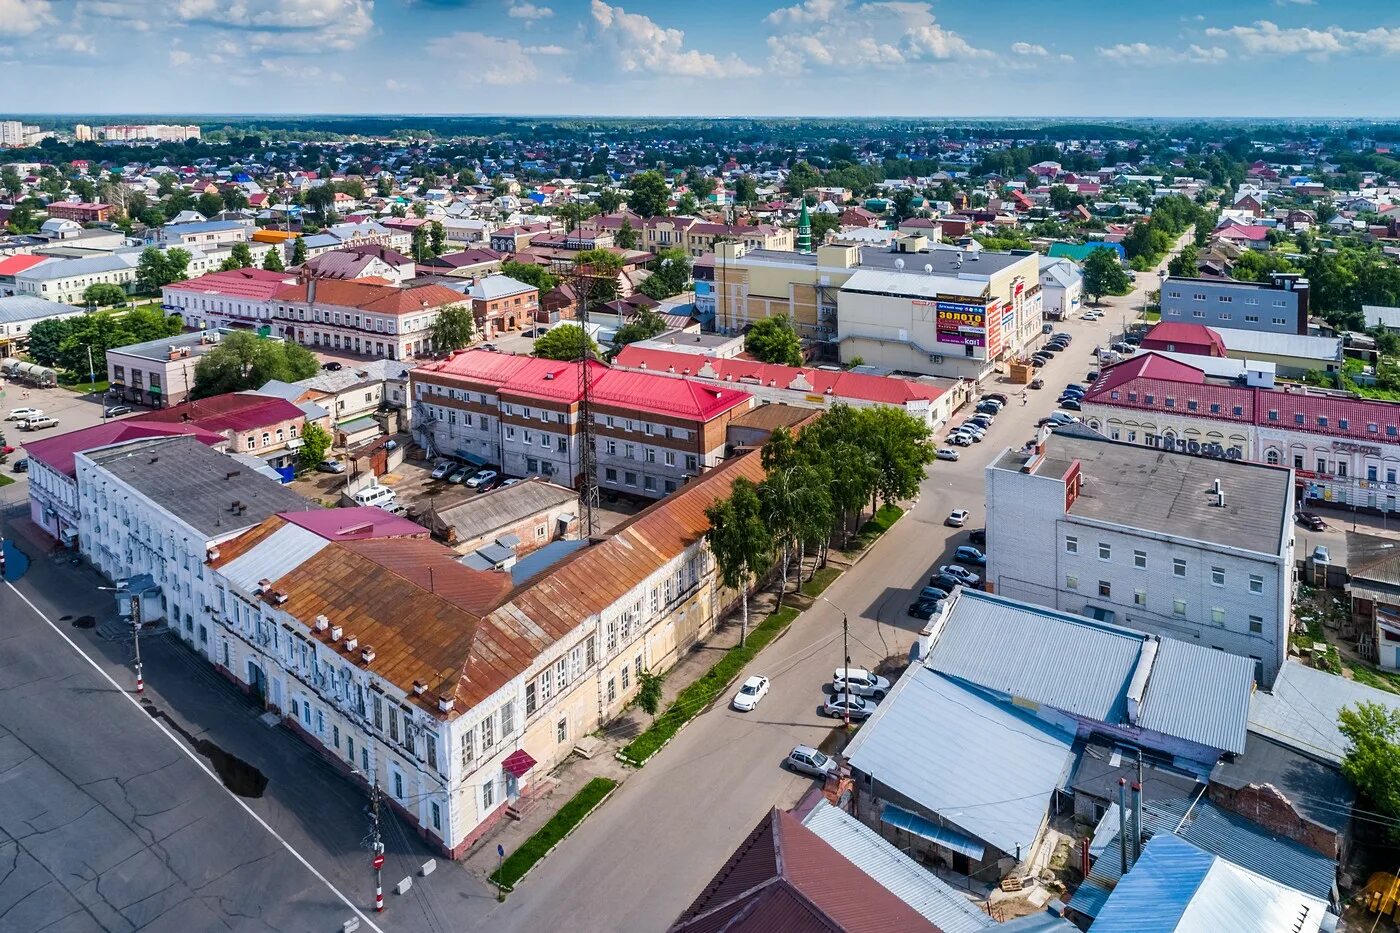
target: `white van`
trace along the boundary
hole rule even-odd
[[[398,504],[395,492],[391,487],[375,484],[355,492],[351,497],[357,506],[378,506],[384,508],[390,508]]]

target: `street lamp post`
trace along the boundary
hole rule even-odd
[[[134,653],[134,666],[136,682],[135,693],[142,694],[144,690],[143,668],[140,651],[139,636],[142,623],[141,596],[141,591],[132,591],[128,581],[122,581],[114,587],[97,587],[98,591],[114,592],[128,595],[133,627]]]

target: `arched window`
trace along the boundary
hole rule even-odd
[[[262,445],[265,447],[270,445],[271,439],[270,433],[265,431],[261,436]]]
[[[1274,448],[1269,448],[1266,452],[1266,462],[1270,465],[1279,465],[1281,461],[1281,456],[1278,450]]]

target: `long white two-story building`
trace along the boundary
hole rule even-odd
[[[1032,448],[1006,451],[986,468],[988,586],[998,594],[1253,658],[1260,685],[1271,684],[1286,656],[1293,595],[1293,477],[1289,468],[1134,447],[1077,427],[1053,432]]]

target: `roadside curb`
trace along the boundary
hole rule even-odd
[[[590,816],[613,796],[622,786],[622,782],[618,781],[615,785],[581,816],[569,830],[537,859],[528,868],[513,884],[501,884],[499,888],[503,896],[512,893],[518,885],[522,882],[540,865],[565,841],[573,835],[586,821]],[[489,874],[486,881],[490,882]]]

